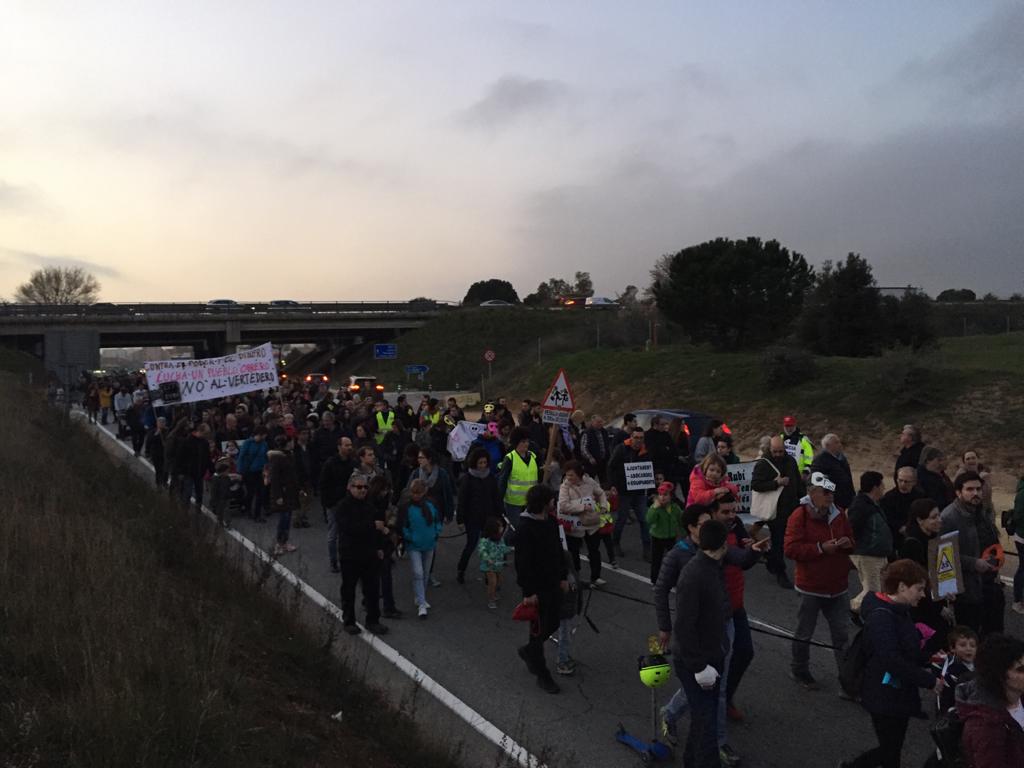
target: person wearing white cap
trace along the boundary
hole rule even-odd
[[[791,677],[807,690],[815,690],[818,686],[809,669],[809,641],[813,635],[819,613],[824,615],[829,626],[837,667],[841,664],[843,650],[847,644],[849,624],[848,574],[851,568],[850,554],[854,546],[852,529],[845,513],[834,504],[835,483],[824,473],[812,472],[807,494],[789,518],[784,541],[785,556],[795,561],[795,589],[800,595],[797,626],[793,640]]]

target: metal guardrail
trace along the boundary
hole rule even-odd
[[[284,306],[258,302],[243,302],[227,305],[218,305],[203,303],[99,303],[90,305],[0,304],[0,317],[19,318],[143,317],[153,315],[200,315],[224,317],[269,314],[294,317],[329,314],[410,313],[439,312],[450,307],[449,303],[431,300],[405,302],[300,302],[293,306]]]

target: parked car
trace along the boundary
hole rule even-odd
[[[373,397],[383,395],[385,385],[378,383],[376,377],[370,376],[353,375],[349,377],[348,390],[354,394],[359,394],[363,397]]]
[[[490,308],[505,308],[515,306],[510,302],[498,299],[492,299],[480,303],[479,307]]]
[[[670,420],[670,431],[674,434],[681,429],[687,436],[689,444],[689,451],[691,456],[697,443],[709,421],[717,417],[691,411],[687,409],[671,408],[673,409],[647,409],[631,411],[636,416],[638,426],[645,430],[649,430],[653,417],[658,416]],[[621,416],[609,422],[608,427],[622,429],[623,417]]]

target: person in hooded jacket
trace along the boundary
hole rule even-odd
[[[900,768],[902,749],[910,717],[922,715],[919,688],[933,689],[937,695],[945,685],[942,678],[923,666],[927,661],[922,652],[919,635],[909,611],[920,602],[926,594],[927,572],[914,561],[904,559],[889,564],[883,573],[881,590],[867,594],[862,604],[861,614],[865,623],[864,638],[867,655],[861,686],[861,704],[870,714],[879,745],[850,761],[841,761],[838,768]]]
[[[491,472],[491,461],[488,452],[482,448],[477,448],[470,452],[466,462],[467,470],[459,480],[456,507],[456,523],[466,529],[466,543],[457,564],[457,582],[462,585],[465,581],[465,572],[472,554],[476,549],[482,532],[489,517],[502,518],[504,511],[499,492],[497,477]]]
[[[271,510],[279,514],[274,555],[280,555],[295,551],[296,547],[288,542],[293,513],[300,507],[300,488],[294,455],[292,454],[293,442],[284,434],[277,436],[274,441],[274,449],[267,452],[267,463],[269,470],[269,497]]]
[[[1024,645],[1024,641],[998,633],[984,639],[978,651],[975,663],[976,674],[974,679],[956,687],[956,710],[963,725],[962,740],[962,755],[967,768],[999,768],[1024,765]]]

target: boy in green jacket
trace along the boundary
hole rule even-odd
[[[657,487],[657,494],[647,512],[646,519],[652,542],[650,578],[652,585],[657,583],[663,556],[675,543],[679,536],[682,510],[673,499],[674,483],[664,482]]]

